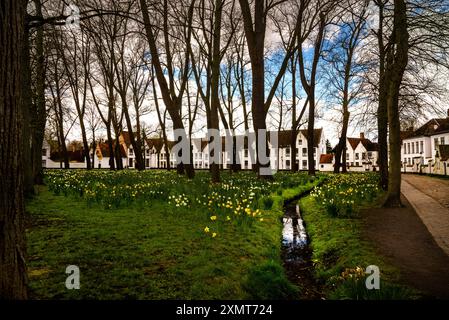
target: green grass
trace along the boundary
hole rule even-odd
[[[315,271],[317,279],[323,283],[328,297],[332,299],[408,299],[415,298],[415,292],[404,287],[395,284],[399,276],[398,270],[385,262],[375,251],[371,244],[364,240],[361,234],[361,219],[336,217],[331,215],[317,202],[317,198],[309,196],[299,202],[301,210],[311,242],[311,246],[313,250],[313,259],[316,266]],[[365,279],[364,270],[370,265],[377,265],[381,272],[381,290],[367,290],[365,286]],[[353,278],[341,275],[345,271],[349,274],[353,274]],[[357,274],[356,267],[361,268]]]
[[[127,206],[105,210],[102,204],[89,204],[78,196],[55,195],[45,187],[41,187],[39,196],[26,205],[30,221],[27,229],[29,285],[32,298],[41,299],[223,299],[292,298],[298,290],[289,283],[281,266],[280,250],[282,225],[280,221],[283,197],[273,192],[269,210],[263,210],[263,221],[248,226],[226,223],[222,216],[218,215],[218,221],[212,222],[206,208],[199,206],[176,208],[165,200],[154,199],[148,204],[139,201]],[[65,285],[66,277],[65,270],[68,265],[77,265],[80,269],[81,290],[66,290]],[[218,235],[214,238],[204,232],[205,226],[210,226]],[[304,188],[296,186],[294,190],[286,190],[286,195]],[[311,182],[306,188],[313,187]]]
[[[255,225],[253,229],[245,231],[224,227],[216,238],[206,237],[202,230],[208,222],[204,214],[179,210],[175,213],[169,211],[161,202],[142,209],[135,207],[106,211],[101,208],[88,208],[85,204],[60,196],[55,196],[44,189],[40,196],[27,207],[35,224],[28,232],[28,244],[30,283],[34,298],[142,299],[210,299],[249,298],[241,283],[251,265],[278,257],[280,227],[275,216],[264,224]],[[81,290],[68,291],[65,287],[65,267],[72,264],[79,266],[81,277]]]

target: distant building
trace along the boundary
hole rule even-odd
[[[449,109],[447,118],[435,118],[430,120],[416,130],[410,129],[401,133],[402,138],[401,155],[402,167],[405,172],[416,172],[435,173],[444,172],[444,168],[440,168],[440,165],[444,166],[447,161],[441,159],[445,159],[446,151],[449,144]]]
[[[319,167],[319,171],[329,172],[333,172],[334,168],[334,155],[332,154],[322,154],[320,157]]]
[[[363,171],[376,171],[378,168],[379,146],[377,142],[372,142],[370,139],[366,138],[363,132],[361,132],[359,137],[347,137],[346,142],[346,150],[342,154],[341,162],[343,163],[343,157],[346,157],[346,167],[348,171],[362,172]],[[335,158],[332,163],[335,164]]]

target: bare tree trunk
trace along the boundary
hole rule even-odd
[[[211,64],[211,96],[209,129],[219,130],[219,118],[218,111],[220,102],[219,97],[219,86],[221,54],[220,49],[222,20],[223,0],[216,0],[215,3],[214,22],[213,39],[213,46]],[[220,183],[220,170],[219,163],[214,162],[210,164],[211,176],[212,183]],[[221,154],[221,150],[214,150],[211,156],[215,156],[215,153]]]
[[[34,193],[32,169],[33,165],[32,163],[31,144],[30,142],[31,138],[31,120],[30,116],[32,105],[31,73],[30,64],[29,29],[25,26],[21,52],[22,66],[21,70],[22,74],[22,102],[21,109],[23,122],[22,123],[22,152],[24,188],[24,192],[26,196],[30,196]]]
[[[185,133],[185,128],[181,116],[182,96],[184,92],[188,78],[189,52],[186,53],[183,74],[178,96],[175,96],[173,88],[174,86],[172,70],[169,67],[170,89],[167,83],[159,56],[155,35],[153,31],[147,3],[146,0],[140,0],[140,5],[145,27],[145,32],[148,42],[152,58],[151,60],[162,95],[163,100],[172,120],[174,130],[183,130]],[[195,173],[193,165],[191,163],[185,164],[181,162],[177,164],[177,171],[179,174],[183,174],[185,170],[189,179],[193,179]],[[188,35],[186,41],[190,43],[190,39],[192,28],[192,18],[194,5],[195,1],[192,1],[189,8],[188,21],[187,20]],[[168,13],[164,11],[164,20],[166,20]],[[165,54],[170,55],[169,50]],[[168,37],[167,31],[164,36]],[[169,44],[165,41],[167,46]]]
[[[56,105],[55,107],[57,115],[58,132],[60,145],[60,150],[62,153],[64,165],[64,168],[67,169],[71,166],[70,165],[67,148],[65,141],[64,127],[63,122],[63,110],[61,98],[61,94],[59,84],[60,79],[59,78],[58,71],[55,72],[56,94]]]
[[[131,120],[128,109],[127,103],[123,99],[126,99],[126,96],[122,98],[122,106],[127,126],[131,144],[133,146],[135,158],[136,162],[135,167],[140,171],[145,169],[145,164],[144,162],[142,148],[140,142],[138,142],[142,140],[137,138],[133,131]]]
[[[394,20],[393,31],[390,42],[391,45],[387,55],[387,67],[386,78],[389,79],[388,84],[387,107],[388,111],[389,133],[390,160],[389,171],[388,191],[384,207],[398,207],[402,206],[400,198],[401,190],[401,149],[400,130],[399,107],[399,94],[404,72],[408,63],[408,56],[409,38],[407,22],[406,4],[404,0],[394,0]],[[396,52],[392,51],[396,48]]]
[[[315,106],[316,103],[315,98],[316,77],[318,64],[320,59],[322,45],[324,37],[324,33],[327,22],[327,17],[325,12],[319,12],[319,25],[317,34],[314,45],[314,51],[309,81],[307,80],[306,73],[306,67],[304,62],[303,47],[302,49],[304,39],[299,40],[301,48],[298,53],[298,59],[300,70],[300,76],[302,84],[307,94],[309,106],[307,139],[308,157],[308,175],[315,175],[314,137]],[[301,18],[304,8],[301,8]],[[300,33],[298,33],[299,37]]]
[[[297,104],[296,97],[296,59],[294,54],[291,59],[292,83],[292,116],[291,139],[290,145],[291,151],[291,171],[296,173],[299,169],[299,166],[296,161],[297,154],[296,141],[298,133],[298,127],[296,119],[296,108]]]
[[[24,30],[25,22],[25,1],[5,0],[0,5],[0,54],[1,67],[0,72],[0,155],[0,173],[1,177],[0,182],[0,299],[27,299],[27,279],[25,259],[26,254],[24,218],[23,179],[22,129],[23,121],[21,109],[23,105],[22,96],[22,69],[21,62],[23,42],[27,41]]]
[[[35,81],[36,91],[36,98],[34,118],[34,125],[32,137],[32,170],[34,182],[36,184],[43,184],[42,155],[42,150],[46,120],[45,90],[46,78],[45,66],[44,47],[44,36],[43,27],[41,26],[37,28],[36,37],[36,77]],[[34,0],[37,16],[42,17],[42,5],[40,0]]]
[[[111,170],[115,170],[116,169],[115,162],[115,152],[113,146],[112,134],[110,125],[106,125],[107,137],[108,141],[109,155],[109,166]]]
[[[380,176],[380,187],[384,190],[388,190],[388,121],[387,100],[387,96],[385,72],[385,68],[386,50],[383,39],[384,35],[383,33],[384,17],[384,1],[382,0],[375,3],[379,6],[379,29],[377,33],[379,52],[379,92],[377,116],[378,134],[379,156],[378,161]]]

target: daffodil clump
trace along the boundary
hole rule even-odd
[[[310,178],[305,173],[278,173],[273,180],[260,180],[253,172],[243,172],[231,175],[223,174],[221,183],[217,184],[210,183],[210,175],[205,172],[198,172],[193,180],[178,175],[173,171],[162,171],[150,170],[141,172],[134,170],[123,170],[119,171],[105,170],[45,170],[45,180],[50,190],[57,194],[77,197],[86,201],[89,206],[97,204],[102,205],[106,209],[118,208],[136,203],[143,205],[150,205],[155,201],[163,201],[176,211],[188,213],[192,209],[199,208],[205,212],[207,216],[214,215],[221,221],[234,222],[240,225],[250,225],[255,221],[263,220],[259,207],[259,200],[281,188],[301,185],[308,182]]]
[[[173,205],[176,207],[186,207],[188,206],[190,201],[188,197],[183,193],[179,195],[172,195],[168,197],[169,201],[167,202],[171,205]]]
[[[346,217],[352,216],[355,212],[356,207],[365,202],[370,202],[376,197],[377,197],[380,191],[378,184],[378,174],[374,173],[356,173],[352,174],[340,174],[330,175],[327,182],[322,186],[315,189],[311,194],[315,198],[318,203],[326,208],[327,212],[333,216]]]
[[[85,200],[89,206],[96,204],[102,204],[106,209],[117,208],[123,205],[129,206],[134,202],[148,203],[150,199],[167,199],[170,193],[170,189],[177,183],[175,173],[159,171],[146,172],[141,174],[137,171],[127,170],[120,171],[104,170],[46,170],[45,175],[45,181],[51,191],[58,195],[72,196],[79,197]]]

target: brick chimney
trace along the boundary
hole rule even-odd
[[[360,135],[360,139],[364,140],[365,139],[364,132],[361,132]]]

